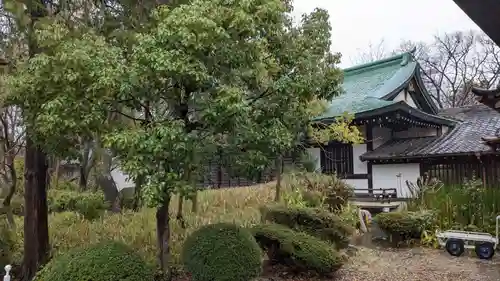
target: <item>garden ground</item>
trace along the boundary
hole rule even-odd
[[[361,247],[355,256],[338,272],[333,280],[340,281],[396,281],[472,281],[495,281],[500,280],[500,257],[490,261],[482,261],[473,256],[465,256],[458,258],[451,257],[446,252],[439,250],[421,248],[401,249],[373,249]],[[258,281],[297,281],[299,280],[310,281],[320,280],[309,276],[295,277],[287,276],[287,274],[279,268],[268,268],[264,277]]]
[[[500,257],[490,261],[480,260],[473,256],[464,256],[457,258],[450,256],[443,250],[428,249],[420,248],[402,249],[376,249],[360,248],[356,256],[338,272],[339,280],[344,281],[359,281],[363,280],[378,281],[390,281],[394,280],[403,281],[432,281],[436,280],[443,281],[489,281],[500,280]]]
[[[361,281],[365,280],[376,281],[435,281],[457,280],[464,281],[500,281],[500,256],[490,261],[482,261],[473,256],[451,257],[445,251],[418,247],[403,249],[390,249],[364,244],[364,247],[359,246],[356,254],[351,257],[333,280],[348,281]],[[91,244],[106,239],[112,239],[122,241],[129,245],[150,262],[154,264],[156,250],[154,209],[145,209],[137,213],[126,211],[121,214],[108,214],[99,219],[92,221],[85,220],[70,212],[54,214],[49,217],[51,242],[55,256],[56,255],[78,246]],[[180,248],[186,236],[194,230],[205,224],[220,222],[234,222],[249,226],[260,222],[260,215],[258,207],[273,200],[274,192],[272,184],[265,186],[258,186],[204,191],[199,194],[198,214],[190,213],[190,203],[185,205],[185,217],[188,227],[184,231],[176,222],[172,222],[172,246],[173,262],[178,265]],[[290,281],[300,280],[315,281],[319,279],[309,276],[293,277],[280,268],[267,268],[260,281]],[[17,244],[16,261],[20,261],[22,254],[22,220],[20,220],[16,240]],[[172,216],[175,217],[176,202],[172,202]]]

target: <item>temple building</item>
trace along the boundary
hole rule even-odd
[[[496,148],[496,142],[491,139],[500,134],[500,113],[486,105],[482,104],[458,108],[439,109],[431,98],[422,81],[419,66],[410,52],[344,70],[343,94],[331,101],[327,111],[314,121],[328,124],[346,112],[354,115],[354,123],[363,133],[364,143],[355,145],[332,142],[325,146],[308,148],[308,152],[316,161],[316,165],[323,173],[336,174],[355,187],[358,193],[371,195],[388,188],[395,189],[397,198],[408,198],[411,192],[406,182],[416,182],[419,177],[426,175],[437,178],[448,184],[460,184],[465,180],[474,178],[489,186],[499,185],[500,163],[500,154]]]

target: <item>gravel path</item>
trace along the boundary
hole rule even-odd
[[[339,281],[496,281],[500,280],[500,257],[497,257],[490,261],[479,260],[474,256],[464,256],[457,258],[448,255],[445,251],[422,248],[400,249],[375,249],[360,247],[355,256],[351,257],[349,262],[343,266],[332,280]],[[258,281],[316,281],[321,280],[316,277],[298,276],[292,276],[280,270],[270,270]],[[331,281],[323,279],[322,281]]]
[[[338,280],[347,281],[359,281],[363,280],[380,281],[398,280],[399,281],[458,281],[496,281],[500,280],[500,258],[498,257],[490,261],[479,260],[474,256],[464,256],[457,258],[450,256],[443,250],[438,250],[422,248],[400,249],[377,249],[359,248],[358,252],[338,273]]]

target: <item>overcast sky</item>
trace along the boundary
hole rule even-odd
[[[353,58],[362,51],[367,49],[369,44],[378,45],[383,38],[385,46],[388,52],[396,48],[402,40],[423,41],[428,41],[432,39],[433,35],[446,32],[475,30],[480,30],[452,0],[421,0],[417,1],[403,0],[294,0],[295,15],[311,12],[316,7],[323,8],[329,11],[332,29],[332,51],[342,52],[343,57],[341,67],[351,66]]]

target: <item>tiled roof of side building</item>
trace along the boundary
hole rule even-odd
[[[452,108],[441,110],[439,115],[444,117],[456,119],[461,121],[452,131],[444,135],[438,140],[420,153],[429,155],[436,154],[458,154],[494,152],[491,147],[486,144],[482,138],[487,137],[495,136],[500,128],[500,113],[493,109],[481,104],[457,108]]]
[[[344,93],[332,100],[326,112],[315,119],[317,120],[339,116],[346,112],[353,114],[365,111],[372,110],[393,104],[393,101],[384,100],[384,97],[388,96],[396,91],[400,91],[406,85],[416,72],[418,64],[412,58],[411,53],[404,53],[389,58],[345,69],[343,87]]]
[[[427,137],[400,139],[394,139],[387,142],[373,150],[360,156],[361,161],[380,160],[385,160],[401,158],[419,158],[432,156],[463,155],[480,153],[481,154],[496,153],[490,146],[487,145],[483,139],[488,137],[497,136],[500,131],[500,113],[484,105],[474,105],[465,107],[444,109],[440,111],[439,115],[459,121],[455,127],[449,132],[439,137]]]
[[[419,155],[421,151],[426,149],[429,145],[433,143],[439,137],[419,137],[415,138],[408,138],[392,139],[378,147],[375,150],[367,152],[360,156],[360,160],[364,161],[369,160],[385,160],[399,158],[404,158],[413,157]]]

